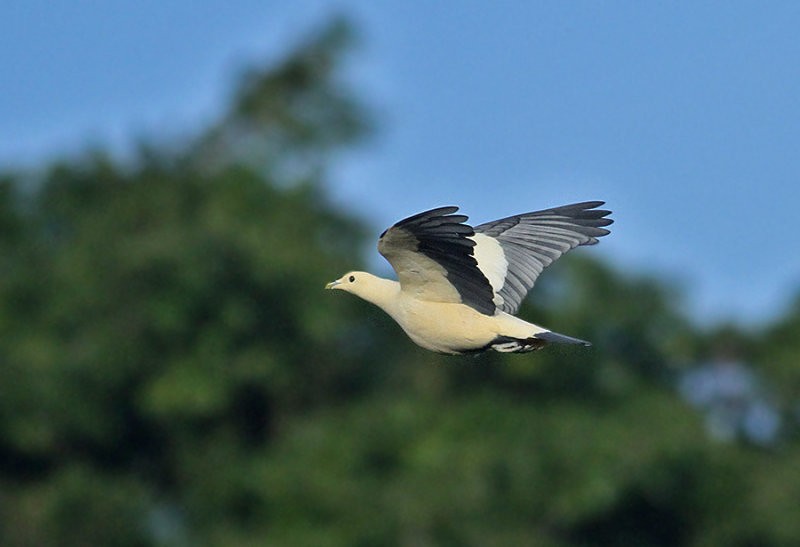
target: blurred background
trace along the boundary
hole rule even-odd
[[[800,173],[799,4],[502,3],[478,9],[456,2],[400,4],[342,1],[57,3],[29,0],[0,6],[0,544],[9,546],[486,545],[784,546],[800,544],[800,258],[792,231]],[[325,293],[322,286],[352,268],[390,274],[374,248],[377,235],[398,218],[438,205],[459,204],[474,222],[589,199],[605,199],[617,222],[599,246],[575,251],[544,272],[520,316],[594,343],[591,349],[552,346],[534,354],[444,357],[419,349],[379,310],[349,295]]]

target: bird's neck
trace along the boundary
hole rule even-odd
[[[378,277],[374,277],[370,285],[370,289],[366,294],[360,295],[363,299],[378,306],[387,312],[391,314],[396,303],[400,290],[400,284],[396,281]]]

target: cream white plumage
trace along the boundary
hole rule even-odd
[[[597,209],[603,202],[591,201],[517,215],[472,227],[466,224],[468,217],[456,213],[459,209],[453,206],[436,208],[401,220],[382,233],[377,248],[394,268],[399,281],[383,279],[365,272],[349,272],[325,288],[345,290],[381,307],[397,322],[414,342],[426,349],[449,354],[473,353],[491,349],[503,352],[524,352],[539,349],[549,342],[591,345],[585,341],[556,333],[518,318],[514,314],[544,268],[575,246],[596,244],[598,238],[610,233],[604,227],[611,224],[610,211]]]

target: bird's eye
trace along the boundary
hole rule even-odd
[[[351,282],[351,283],[355,281],[355,276],[351,275],[350,277],[349,275],[349,282]]]

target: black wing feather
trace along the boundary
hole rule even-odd
[[[473,252],[476,244],[470,237],[474,235],[474,229],[465,223],[468,219],[466,215],[455,214],[459,207],[450,206],[433,209],[412,216],[398,222],[381,235],[382,240],[388,231],[402,230],[413,236],[417,247],[409,250],[421,253],[437,263],[445,270],[447,279],[457,291],[463,303],[484,314],[493,315],[496,309],[493,299],[494,292],[488,280],[478,267]]]

